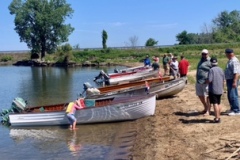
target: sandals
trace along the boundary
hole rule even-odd
[[[218,118],[214,118],[213,123],[220,123],[221,121],[221,119],[220,118],[216,119]]]

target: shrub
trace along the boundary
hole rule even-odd
[[[1,62],[5,62],[10,61],[14,58],[13,57],[9,55],[6,55],[1,58]]]

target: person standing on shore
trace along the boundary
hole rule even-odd
[[[170,74],[175,78],[173,79],[177,79],[179,76],[179,69],[178,71],[179,67],[179,64],[177,60],[177,57],[173,57],[171,62],[170,63]]]
[[[209,85],[209,96],[210,104],[213,104],[215,117],[214,119],[214,123],[220,123],[220,118],[221,108],[220,104],[221,102],[221,97],[223,93],[223,90],[225,78],[223,70],[219,67],[218,68],[218,63],[217,58],[211,58],[210,62],[211,62],[212,67],[209,71],[207,82]]]
[[[144,66],[146,67],[150,67],[151,66],[151,62],[148,54],[144,60]]]
[[[181,59],[179,63],[179,69],[180,77],[186,77],[188,72],[189,64],[189,63],[182,54],[181,57]]]
[[[164,54],[162,62],[163,64],[164,72],[164,76],[169,75],[169,57],[165,54]]]
[[[210,59],[208,50],[207,49],[203,49],[202,52],[202,56],[200,62],[198,63],[196,77],[196,95],[197,95],[204,106],[204,110],[201,113],[205,115],[209,115],[210,110],[210,106],[208,96],[208,83],[207,85],[206,81],[208,77],[208,74],[211,67]]]
[[[238,84],[238,79],[240,67],[239,61],[234,54],[234,51],[231,49],[226,49],[225,52],[226,56],[229,60],[227,63],[226,69],[225,71],[225,75],[227,87],[227,91],[228,99],[231,109],[230,107],[230,112],[228,115],[232,116],[235,115],[240,115],[239,105],[238,96],[238,88],[237,90]]]
[[[158,56],[154,56],[153,58],[154,62],[159,63],[159,57]]]

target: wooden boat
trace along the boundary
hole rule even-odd
[[[167,81],[170,81],[171,79],[170,75],[165,77],[150,78],[143,80],[137,81],[126,83],[119,84],[117,85],[107,86],[99,88],[98,89],[101,93],[102,94],[115,91],[119,91],[119,90],[132,88],[134,87],[145,86],[146,80],[149,84],[156,83],[163,83]]]
[[[105,79],[106,84],[113,85],[115,85],[123,83],[137,81],[142,80],[147,78],[158,77],[159,77],[159,71],[148,71],[146,72],[138,72],[134,74],[122,76],[120,76],[113,78]]]
[[[94,81],[99,81],[99,79],[104,82],[108,85],[115,85],[120,83],[124,83],[126,82],[140,80],[146,78],[159,76],[158,71],[153,71],[153,69],[151,68],[146,68],[141,70],[135,71],[122,73],[118,73],[108,74],[103,71],[104,70],[100,71],[99,75],[94,78]]]
[[[141,71],[146,69],[150,69],[152,67],[138,66],[137,67],[133,67],[119,70],[115,69],[114,72],[115,73],[123,73],[134,72]]]
[[[102,98],[96,99],[94,107],[87,107],[83,109],[76,111],[75,116],[77,119],[77,124],[108,122],[119,121],[132,120],[140,118],[147,116],[153,115],[155,111],[156,101],[156,95],[146,95],[144,96],[132,96],[131,98],[127,97],[120,97]],[[55,105],[45,106],[31,107],[24,111],[24,113],[13,114],[9,114],[9,121],[12,126],[34,126],[61,125],[65,125],[69,124],[65,111],[68,104],[57,104]]]
[[[100,94],[98,95],[87,95],[87,98],[95,98],[106,97],[119,96],[117,97],[126,96],[153,94],[156,94],[156,98],[162,98],[172,96],[180,92],[184,89],[186,82],[186,78],[180,78],[178,79],[177,79],[169,81],[159,81],[161,80],[155,81],[149,81],[148,84],[150,88],[148,89],[150,90],[146,90],[146,85],[144,84],[134,86],[126,87],[120,87],[120,89],[117,89],[118,86],[120,86],[122,85],[110,86],[102,88],[99,88],[100,92]],[[112,86],[112,90],[111,88]]]

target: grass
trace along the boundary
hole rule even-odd
[[[240,54],[240,47],[239,43],[223,44],[199,45],[177,45],[173,47],[157,48],[133,49],[122,50],[109,48],[105,50],[88,50],[86,49],[82,51],[72,51],[70,56],[70,60],[80,64],[88,61],[94,63],[113,63],[122,65],[129,64],[133,64],[137,62],[143,62],[143,60],[147,54],[151,57],[156,55],[162,57],[166,53],[172,53],[177,56],[184,55],[189,61],[191,65],[191,70],[195,70],[200,59],[201,55],[201,50],[205,48],[209,50],[211,56],[217,57],[219,62],[219,66],[224,69],[228,60],[225,57],[224,51],[226,48],[230,48],[234,49],[236,55],[239,56]],[[63,61],[65,54],[61,53],[55,53],[53,54],[47,54],[45,58],[46,61],[55,62],[59,62]],[[30,53],[26,54],[17,54],[13,55],[12,61],[18,61],[24,59],[30,59]],[[7,55],[0,55],[0,58],[5,61],[6,57],[1,57]]]

